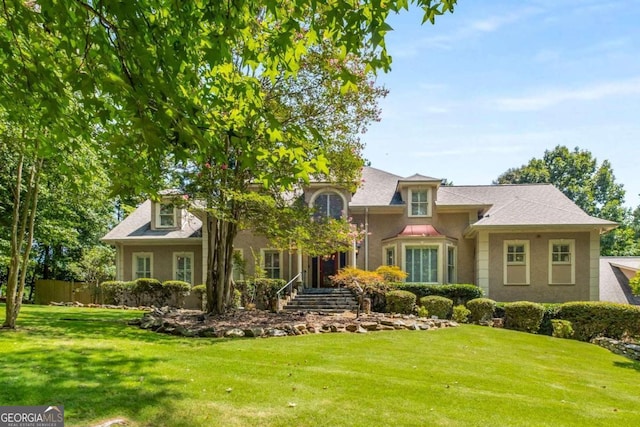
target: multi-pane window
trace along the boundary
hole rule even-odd
[[[438,247],[406,247],[405,256],[405,271],[408,273],[407,282],[438,283]]]
[[[529,240],[520,240],[516,241],[504,241],[504,284],[511,285],[526,285],[530,284],[529,246]]]
[[[264,268],[267,278],[275,279],[279,279],[281,277],[280,252],[272,250],[265,250],[263,253],[263,258]]]
[[[166,228],[175,227],[175,206],[172,204],[160,204],[159,207],[158,222],[157,227]]]
[[[568,243],[552,243],[552,262],[555,264],[571,264],[571,245]]]
[[[508,265],[522,264],[526,264],[526,245],[523,243],[516,244],[507,244],[506,260]]]
[[[574,253],[575,249],[575,241],[572,239],[564,239],[560,240],[550,240],[549,245],[549,252],[550,256],[549,263],[549,283],[564,285],[575,284],[575,257]]]
[[[385,248],[385,265],[389,266],[393,266],[396,265],[395,254],[395,247],[389,247]]]
[[[411,197],[411,203],[410,207],[411,211],[411,216],[428,216],[428,190],[410,190]]]
[[[332,193],[324,193],[317,196],[314,202],[315,216],[318,218],[324,218],[329,217],[335,219],[339,219],[343,217],[344,211],[344,202],[341,196],[336,193],[330,192]]]
[[[137,253],[133,255],[133,279],[146,278],[152,278],[152,255],[148,253]]]
[[[193,253],[175,253],[174,256],[174,276],[175,280],[191,283],[193,282]]]
[[[454,283],[457,281],[456,274],[456,248],[453,246],[447,246],[447,283]]]

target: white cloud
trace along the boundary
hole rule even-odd
[[[635,78],[631,79],[597,83],[586,87],[575,89],[561,89],[549,90],[543,93],[529,96],[500,98],[495,101],[495,105],[499,110],[508,111],[536,111],[545,109],[561,103],[575,101],[593,101],[616,96],[623,96],[640,93],[640,78]]]

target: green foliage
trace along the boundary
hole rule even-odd
[[[400,282],[404,280],[409,274],[400,269],[400,267],[393,265],[395,266],[381,266],[377,268],[374,272],[382,277],[385,282]]]
[[[177,307],[182,307],[184,303],[184,298],[190,293],[191,289],[191,285],[187,282],[175,280],[170,280],[162,283],[162,290],[160,294],[161,298],[158,302],[162,305],[167,302]]]
[[[152,278],[140,278],[133,281],[132,294],[135,300],[135,304],[139,306],[142,305],[156,305],[161,306],[165,305],[166,296],[165,295],[162,284],[159,280]]]
[[[540,327],[544,313],[544,308],[541,304],[525,301],[518,301],[520,302],[506,303],[505,306],[505,328],[532,333],[537,333]]]
[[[634,296],[640,296],[640,271],[639,271],[630,279],[629,280],[629,285]]]
[[[583,341],[589,341],[599,336],[603,336],[616,339],[620,339],[628,335],[634,337],[640,336],[640,307],[630,305],[605,302],[570,302],[559,305],[557,316],[558,319],[570,321],[575,332],[574,338]]]
[[[488,321],[492,318],[495,309],[496,303],[495,301],[488,298],[475,298],[467,302],[466,306],[470,311],[470,321],[475,323]]]
[[[551,322],[553,330],[552,337],[570,339],[574,334],[574,330],[573,330],[571,322],[567,320],[556,319],[552,319]]]
[[[471,314],[471,312],[468,308],[463,305],[458,305],[453,308],[453,313],[452,317],[456,322],[461,323],[467,323],[469,315]]]
[[[423,297],[419,299],[419,304],[427,309],[431,316],[435,316],[440,319],[448,319],[451,317],[453,305],[453,301],[451,299],[441,296],[434,295],[430,296]]]
[[[419,298],[427,296],[442,296],[451,299],[456,305],[463,304],[472,299],[482,297],[482,290],[477,286],[470,284],[460,284],[438,285],[411,283],[393,283],[392,286],[397,289],[406,290],[412,292]]]
[[[79,280],[93,284],[101,283],[109,280],[113,280],[115,276],[115,250],[111,247],[99,245],[82,251],[82,257],[79,262],[72,264],[71,269]]]
[[[200,298],[202,298],[206,293],[206,285],[204,284],[198,284],[200,285],[196,285],[191,288],[191,292],[195,294]]]
[[[272,311],[277,311],[278,298],[277,293],[286,283],[286,281],[282,279],[256,279],[252,285],[255,286],[256,294],[256,304],[258,308],[268,309]]]
[[[417,309],[417,313],[418,317],[422,318],[426,318],[429,316],[429,312],[428,311],[425,307],[421,306],[418,306]]]
[[[544,308],[544,312],[542,321],[538,333],[541,334],[552,336],[554,330],[552,321],[556,319],[558,311],[560,304],[556,303],[543,303]]]
[[[394,290],[386,293],[385,297],[386,299],[386,311],[390,313],[407,314],[412,313],[415,305],[416,300],[416,296],[412,293],[407,291],[398,290]]]
[[[102,293],[102,299],[104,304],[111,305],[126,305],[128,299],[131,294],[134,284],[133,282],[117,281],[104,281],[100,286]]]
[[[385,294],[390,290],[394,288],[385,282],[382,276],[378,273],[359,269],[352,267],[347,267],[342,269],[335,275],[330,277],[332,285],[338,287],[346,287],[356,292],[359,291],[358,286],[363,292],[365,297],[370,299],[373,311],[381,312],[386,310]]]

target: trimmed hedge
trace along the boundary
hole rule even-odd
[[[439,285],[412,283],[393,283],[392,286],[397,289],[402,290],[409,291],[415,294],[418,299],[428,296],[439,296],[447,298],[453,301],[456,305],[465,304],[470,300],[481,297],[483,296],[482,291],[479,287],[469,284],[461,284]]]
[[[102,299],[101,303],[108,305],[125,305],[133,287],[133,282],[119,281],[105,281],[100,284],[99,287],[102,293]]]
[[[167,302],[174,302],[176,307],[182,307],[184,304],[184,298],[189,294],[191,289],[191,285],[187,282],[175,280],[169,280],[162,283],[162,294],[163,304]]]
[[[558,338],[563,338],[567,339],[573,337],[574,333],[571,322],[567,320],[556,319],[552,319],[551,322],[553,330],[552,332],[552,336]]]
[[[497,303],[493,300],[488,298],[476,298],[467,302],[466,306],[470,313],[470,321],[474,323],[485,322],[491,320]]]
[[[253,282],[256,292],[256,304],[258,308],[276,311],[278,303],[277,293],[287,282],[282,279],[268,279],[257,279]]]
[[[520,302],[506,303],[505,306],[505,328],[532,333],[537,333],[540,327],[544,313],[544,308],[541,304],[525,301],[518,301]]]
[[[410,292],[401,290],[394,290],[386,293],[385,297],[386,299],[386,311],[390,313],[407,314],[412,313],[416,302],[416,295]]]
[[[436,316],[440,319],[449,319],[451,316],[453,306],[453,302],[451,299],[441,296],[433,295],[420,298],[420,305],[424,307],[428,310],[429,315]]]
[[[453,313],[452,317],[456,322],[461,323],[467,323],[469,315],[471,314],[471,312],[468,308],[463,305],[458,305],[453,308]]]
[[[640,307],[631,305],[605,302],[570,302],[559,305],[556,318],[560,319],[570,321],[575,332],[574,338],[581,341],[590,341],[596,337],[603,336],[615,339],[620,339],[627,335],[635,337],[640,336]]]

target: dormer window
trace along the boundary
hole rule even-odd
[[[409,216],[414,217],[426,217],[431,215],[430,203],[429,199],[430,191],[429,189],[410,189],[409,192],[410,205],[409,208]]]
[[[162,203],[158,205],[156,221],[156,228],[176,228],[176,207],[172,204],[166,203]]]

